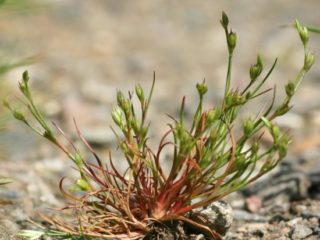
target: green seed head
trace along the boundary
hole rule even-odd
[[[223,26],[223,28],[227,29],[229,22],[229,20],[227,14],[224,12],[222,12],[222,17],[220,21],[222,26]]]
[[[255,81],[260,75],[263,69],[263,63],[261,58],[258,54],[257,61],[258,62],[250,67],[250,72],[249,70],[251,81]]]
[[[76,182],[77,185],[81,190],[86,191],[90,190],[90,186],[86,180],[84,179],[78,179]]]
[[[113,111],[112,114],[112,118],[116,125],[120,127],[121,128],[122,128],[124,124],[124,120],[123,113],[120,107],[117,106]]]
[[[22,77],[23,81],[27,83],[29,80],[29,75],[27,69],[25,72],[24,70]]]
[[[237,38],[236,33],[235,33],[231,31],[228,35],[227,38],[227,40],[229,52],[233,52],[234,48],[235,49],[237,41]]]
[[[280,130],[278,126],[274,125],[272,125],[271,129],[270,129],[272,137],[273,137],[274,141],[277,141],[279,138],[280,134]]]
[[[313,53],[309,52],[308,52],[305,57],[304,69],[307,71],[311,68],[314,63],[315,59],[315,55]]]
[[[301,39],[304,45],[306,45],[308,42],[309,38],[308,29],[304,26],[299,23],[297,19],[296,21],[296,27],[300,36]]]
[[[142,102],[144,101],[144,92],[141,86],[140,85],[136,85],[135,89],[136,93],[137,96],[141,103]]]
[[[290,98],[294,95],[295,91],[295,84],[293,82],[289,82],[285,87],[286,95],[287,93],[288,98]]]
[[[119,107],[123,109],[124,109],[125,104],[126,100],[122,92],[120,91],[118,91],[117,94],[117,102]]]
[[[208,111],[207,116],[207,124],[209,125],[213,123],[217,118],[217,113],[215,109],[212,109]]]
[[[22,121],[26,121],[26,120],[23,114],[19,111],[15,109],[11,111],[13,112],[12,113],[15,119],[16,118],[18,120]]]
[[[250,119],[246,119],[243,124],[244,135],[245,134],[247,136],[249,136],[252,132],[254,128],[254,122],[249,118]]]
[[[207,85],[204,80],[202,83],[197,83],[196,87],[200,96],[203,96],[205,93],[206,95],[206,93],[208,89]]]

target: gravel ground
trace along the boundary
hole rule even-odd
[[[275,58],[279,56],[279,63],[267,86],[272,86],[276,83],[280,88],[296,75],[302,63],[302,47],[296,32],[291,28],[283,28],[298,18],[301,22],[320,27],[319,9],[320,5],[318,0],[221,1],[213,0],[160,1],[74,0],[65,1],[37,0],[11,8],[0,9],[0,57],[11,61],[37,54],[41,58],[36,64],[12,71],[3,80],[7,90],[1,92],[1,98],[18,95],[16,86],[23,70],[27,67],[32,78],[31,83],[38,103],[47,116],[58,123],[70,134],[74,134],[72,118],[76,118],[85,135],[103,155],[109,149],[115,149],[115,140],[109,128],[111,121],[109,114],[115,103],[116,90],[129,91],[138,83],[147,88],[151,85],[152,71],[156,71],[157,78],[153,104],[149,114],[152,124],[151,141],[155,143],[166,129],[167,114],[176,115],[181,97],[187,95],[187,112],[192,113],[197,96],[194,85],[205,77],[210,89],[205,103],[209,106],[218,103],[222,98],[226,68],[226,46],[222,29],[219,24],[222,9],[228,13],[232,27],[238,36],[238,47],[235,53],[233,86],[242,87],[248,79],[248,67],[255,62],[257,52],[262,55],[266,66],[270,66]],[[234,222],[225,239],[320,239],[320,136],[320,64],[318,60],[295,96],[293,111],[277,122],[284,128],[290,130],[293,140],[288,156],[274,172],[257,183],[240,192],[230,195],[226,200],[233,208]],[[63,200],[58,189],[58,181],[61,177],[74,175],[69,161],[51,145],[35,136],[18,123],[10,121],[6,132],[0,136],[0,143],[4,143],[5,149],[0,160],[0,175],[11,176],[16,180],[11,184],[0,188],[0,230],[3,239],[15,239],[13,235],[18,229],[34,227],[27,222],[29,218],[39,220],[35,212],[63,206]],[[312,35],[310,46],[319,55],[320,35]],[[250,112],[263,105],[263,98],[246,111]]]

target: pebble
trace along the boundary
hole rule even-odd
[[[261,237],[265,234],[266,230],[266,225],[263,223],[249,223],[251,224],[246,224],[242,227],[237,230],[239,232],[248,232],[254,235]]]
[[[304,225],[300,224],[298,224],[294,227],[292,235],[292,239],[303,239],[311,235],[312,235],[313,231],[308,227]]]
[[[246,199],[246,209],[252,213],[256,213],[261,209],[262,205],[262,201],[260,197],[256,196],[253,195]]]
[[[259,222],[266,222],[270,219],[269,218],[261,215],[248,212],[244,210],[237,209],[235,210],[234,211],[234,216],[233,216],[235,220],[242,221]]]
[[[230,205],[223,201],[217,201],[203,208],[193,210],[190,215],[190,219],[191,219],[197,222],[201,221],[206,225],[217,232],[222,235],[225,235],[228,229],[230,228],[233,221],[233,213],[232,209]],[[204,221],[201,219],[205,218],[205,220]]]

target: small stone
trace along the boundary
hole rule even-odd
[[[265,226],[265,224],[258,223],[254,223],[252,224],[248,224],[247,227],[247,231],[251,233],[253,235],[259,237],[263,237],[266,231]]]
[[[304,225],[300,224],[297,224],[294,228],[292,234],[291,238],[292,237],[294,239],[303,239],[311,235],[312,235],[313,231],[308,227]]]
[[[234,216],[233,216],[235,220],[241,221],[260,222],[268,222],[269,218],[261,215],[257,214],[250,213],[244,210],[240,210],[236,209],[235,211],[234,209]]]
[[[291,227],[295,227],[296,225],[301,224],[301,223],[303,219],[300,217],[292,219],[291,220],[287,222],[287,225]]]
[[[221,235],[225,235],[227,231],[231,226],[233,219],[232,209],[229,204],[226,203],[222,201],[218,201],[209,205],[204,208],[194,210],[190,215],[190,219],[197,222],[207,226],[215,231]]]
[[[201,234],[194,236],[190,236],[191,240],[206,240],[207,238],[202,234]]]
[[[256,213],[261,209],[262,205],[262,201],[260,197],[254,195],[249,197],[248,197],[245,202],[246,202],[246,209],[252,213]]]

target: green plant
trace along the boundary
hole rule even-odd
[[[135,87],[135,92],[126,97],[121,91],[117,92],[117,105],[112,113],[112,118],[123,136],[114,131],[128,167],[123,175],[117,170],[110,155],[110,165],[103,162],[84,138],[75,121],[75,126],[79,137],[95,158],[95,163],[85,160],[75,145],[68,139],[69,145],[63,145],[48,122],[35,105],[29,86],[29,72],[24,72],[19,87],[26,100],[25,104],[40,127],[34,127],[22,112],[5,103],[12,113],[14,117],[57,146],[73,161],[79,172],[79,178],[74,182],[78,190],[76,194],[65,189],[63,178],[60,183],[61,193],[72,202],[65,208],[77,210],[78,214],[75,221],[69,222],[61,219],[44,217],[58,231],[25,231],[20,235],[30,239],[57,234],[62,238],[75,239],[80,237],[91,238],[105,238],[134,239],[141,238],[149,231],[153,222],[165,222],[173,220],[181,220],[189,223],[210,233],[213,238],[220,239],[219,234],[206,226],[188,219],[187,214],[193,209],[205,206],[216,201],[256,180],[271,170],[285,157],[290,139],[288,135],[282,132],[272,121],[276,118],[285,114],[291,109],[290,102],[306,73],[311,67],[314,61],[314,55],[308,50],[308,30],[297,21],[296,26],[305,50],[304,63],[295,80],[288,83],[285,87],[286,96],[279,105],[275,106],[275,89],[261,89],[276,65],[277,59],[263,77],[264,64],[261,57],[257,56],[257,62],[250,67],[248,85],[242,90],[231,90],[231,75],[233,55],[237,40],[236,34],[229,30],[229,19],[223,12],[221,22],[225,32],[229,55],[224,98],[221,105],[207,110],[203,109],[204,97],[208,89],[205,81],[195,85],[200,99],[190,127],[186,127],[185,114],[185,98],[182,99],[179,119],[172,118],[173,122],[169,124],[168,130],[160,141],[158,149],[154,152],[148,145],[148,132],[150,125],[146,118],[154,87],[155,74],[150,92],[147,96],[139,84]],[[273,96],[270,104],[255,117],[244,120],[241,134],[237,137],[233,132],[238,113],[248,102],[272,90]],[[162,152],[165,147],[172,148],[172,165],[168,174],[163,170],[160,159]],[[260,149],[259,141],[265,132],[270,132],[274,142],[265,150]],[[141,115],[137,115],[137,107],[132,103],[133,96],[138,98]],[[65,137],[64,132],[53,123],[57,130]]]

